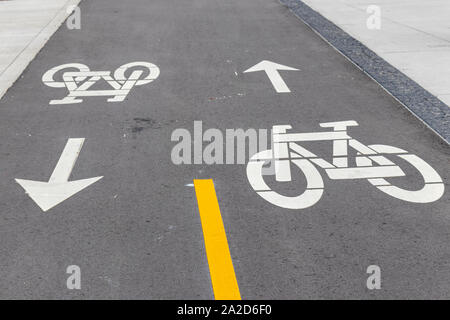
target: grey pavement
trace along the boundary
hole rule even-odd
[[[449,146],[365,74],[325,42],[276,0],[153,0],[83,0],[80,5],[82,21],[81,30],[68,30],[63,24],[0,102],[0,299],[214,299],[194,188],[188,185],[195,179],[213,178],[242,299],[347,299],[450,298],[450,247]],[[171,133],[178,128],[192,129],[195,120],[202,120],[204,129],[251,128],[269,129],[276,124],[291,124],[294,132],[324,131],[318,123],[354,119],[360,126],[349,128],[349,134],[365,144],[384,144],[399,147],[425,160],[440,174],[446,187],[444,195],[436,202],[425,204],[410,203],[388,196],[364,180],[331,180],[323,173],[325,192],[319,203],[306,209],[290,210],[274,206],[257,195],[246,178],[246,165],[174,165],[171,160]],[[48,69],[67,63],[83,63],[93,70],[113,70],[132,61],[148,61],[160,67],[161,76],[150,84],[134,87],[124,102],[107,102],[107,97],[86,97],[78,104],[50,105],[48,101],[65,97],[66,89],[46,87],[40,78]],[[86,139],[69,181],[99,176],[105,177],[46,212],[42,211],[13,179],[48,180],[68,138]],[[292,92],[277,94],[263,72],[242,73],[262,60],[268,60],[299,69],[280,72]],[[423,182],[419,174],[398,159],[408,176],[391,179],[406,188],[420,189]],[[82,273],[82,290],[67,290],[66,266],[79,265]],[[382,290],[367,290],[368,265],[379,265],[382,273]],[[331,159],[331,142],[305,143],[309,150]],[[302,186],[302,176],[296,173],[297,181],[281,190],[289,192]]]

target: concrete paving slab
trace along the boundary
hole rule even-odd
[[[0,1],[0,100],[8,89],[20,75],[48,40],[70,13],[66,8],[78,4],[81,0],[48,0],[44,2],[37,0],[13,0],[13,1]]]
[[[368,0],[305,0],[304,2],[333,22],[394,66],[434,95],[439,96],[450,94],[450,68],[446,67],[450,53],[450,2],[444,0],[422,1],[414,1],[394,0],[390,1]],[[369,16],[366,10],[369,5],[378,5],[381,9],[381,18],[382,26],[380,30],[369,30],[366,26],[366,21]]]

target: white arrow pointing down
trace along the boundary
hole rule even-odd
[[[85,139],[83,138],[70,138],[68,141],[56,166],[48,182],[44,182],[28,180],[16,179],[15,180],[36,203],[44,212],[50,209],[69,198],[80,191],[104,177],[103,176],[73,181],[68,181],[70,175],[80,152]]]
[[[278,70],[283,70],[300,71],[297,69],[265,60],[264,60],[252,67],[243,72],[243,73],[261,71],[265,71],[275,90],[279,93],[286,93],[291,92],[290,90],[281,76]]]

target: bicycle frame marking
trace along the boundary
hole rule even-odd
[[[361,179],[385,177],[397,177],[406,175],[401,169],[386,158],[382,156],[372,157],[364,157],[371,155],[376,155],[376,152],[358,141],[347,135],[347,127],[359,125],[354,121],[344,121],[321,124],[322,127],[333,127],[335,131],[327,132],[295,133],[285,133],[287,126],[279,126],[280,128],[274,131],[273,137],[276,181],[291,181],[290,169],[286,168],[279,168],[282,166],[290,166],[289,162],[281,162],[276,159],[290,158],[293,156],[297,158],[316,158],[314,163],[325,170],[330,179],[338,180],[345,179]],[[296,143],[304,141],[333,141],[333,162],[332,164],[312,153]],[[357,167],[348,167],[348,148],[349,146],[356,150],[361,156],[357,159]],[[381,167],[376,167],[371,164],[375,162]],[[287,152],[290,148],[291,152]]]
[[[113,96],[106,101],[110,102],[123,102],[131,90],[135,86],[140,86],[151,82],[158,78],[160,71],[156,65],[146,62],[133,62],[122,66],[115,70],[113,77],[110,71],[90,71],[86,65],[74,63],[66,64],[55,67],[49,70],[43,75],[42,80],[47,86],[58,88],[66,87],[69,92],[67,96],[62,99],[49,101],[51,105],[56,104],[70,104],[84,102],[80,97],[107,96]],[[107,82],[113,88],[110,90],[88,90],[101,79]],[[54,75],[60,70],[72,68],[78,69],[79,71],[64,72],[62,76],[63,80],[61,83],[54,80]],[[125,74],[127,70],[134,67],[139,67],[147,69],[149,73],[143,80],[141,78],[144,72],[141,70],[135,70],[127,77]]]
[[[322,168],[331,180],[365,179],[380,190],[392,196],[405,201],[421,203],[426,203],[438,200],[444,194],[444,185],[440,176],[432,167],[420,158],[399,148],[383,145],[373,145],[367,146],[347,134],[347,127],[359,125],[355,120],[321,123],[320,126],[324,128],[333,128],[333,131],[323,132],[297,133],[286,133],[287,130],[293,128],[289,125],[279,125],[273,127],[273,146],[271,150],[265,150],[254,155],[250,160],[247,166],[247,176],[252,187],[259,195],[271,203],[284,208],[297,209],[306,208],[315,204],[321,198],[324,186],[322,178],[316,167]],[[273,191],[265,182],[261,174],[262,166],[269,160],[275,162],[275,181],[280,182],[287,182],[292,181],[291,170],[291,163],[304,172],[307,182],[307,187],[304,193],[296,197],[283,196]],[[412,165],[423,175],[425,186],[420,190],[415,191],[405,190],[393,185],[383,178],[401,177],[406,175],[400,167],[380,153],[396,155]],[[332,164],[316,155],[297,143],[304,141],[333,141],[333,153]],[[349,146],[358,152],[355,158],[356,166],[348,167],[348,150]]]

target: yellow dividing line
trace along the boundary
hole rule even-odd
[[[213,180],[209,179],[207,180],[194,180],[194,184],[197,198],[200,215],[204,237],[206,251],[214,295],[216,300],[240,300],[241,298],[229,250],[227,239],[213,182]]]

